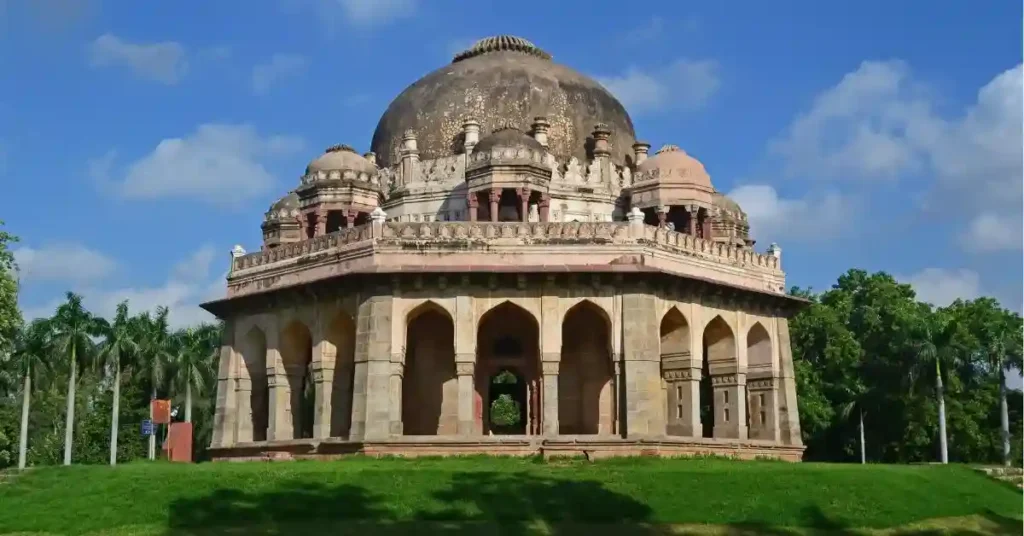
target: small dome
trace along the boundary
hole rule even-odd
[[[520,52],[538,57],[547,60],[551,60],[552,56],[538,47],[528,40],[515,36],[507,35],[500,35],[482,39],[473,44],[470,48],[455,55],[452,61],[453,63],[491,52],[506,51]]]
[[[377,174],[377,167],[365,157],[360,155],[350,146],[342,144],[329,147],[322,156],[315,159],[307,166],[306,174],[318,172],[341,171],[349,170],[371,174]]]
[[[691,184],[697,187],[713,190],[711,180],[702,163],[688,154],[676,145],[665,145],[653,156],[646,159],[638,167],[638,175],[650,175],[643,178],[659,178],[662,183],[685,184]]]
[[[722,193],[716,191],[712,195],[713,206],[722,210],[733,213],[744,218],[746,215],[737,202]]]
[[[514,127],[506,126],[485,137],[477,143],[473,150],[475,152],[480,152],[489,151],[494,148],[526,148],[532,150],[541,152],[543,154],[546,150],[537,140]]]
[[[293,190],[272,204],[269,208],[265,215],[265,219],[270,220],[287,218],[297,216],[299,207],[299,197]]]

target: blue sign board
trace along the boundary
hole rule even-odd
[[[152,420],[142,420],[141,428],[141,432],[143,436],[150,436],[154,435],[154,428]]]

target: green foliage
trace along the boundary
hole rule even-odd
[[[950,461],[999,462],[1001,448],[998,392],[1002,365],[1020,363],[1021,318],[989,298],[957,302],[938,310],[917,301],[912,289],[886,274],[852,270],[841,276],[832,289],[819,294],[794,288],[790,293],[810,300],[812,304],[791,320],[791,335],[798,386],[800,418],[808,459],[852,460],[858,457],[857,415],[863,410],[868,458],[873,461],[898,462],[934,461],[938,456],[937,373],[944,381]],[[1021,416],[1011,410],[1011,427],[1020,438]],[[1011,408],[1020,407],[1021,392],[1011,392],[1008,397]]]
[[[505,427],[514,426],[520,424],[520,408],[518,403],[508,394],[501,394],[491,403],[490,422],[496,426]]]

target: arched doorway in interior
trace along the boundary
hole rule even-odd
[[[588,300],[584,300],[569,309],[565,315],[562,326],[562,344],[558,378],[559,434],[612,434],[614,429],[615,409],[613,371],[611,358],[610,321],[603,309]]]
[[[539,350],[539,326],[534,316],[528,311],[510,302],[503,302],[485,313],[480,319],[477,335],[477,359],[475,379],[475,403],[477,407],[476,425],[483,435],[497,433],[490,420],[492,379],[503,371],[512,371],[525,392],[522,396],[523,432],[528,435],[540,434],[541,416]]]
[[[744,409],[747,401],[737,399],[735,388],[721,385],[715,388],[712,376],[726,376],[737,373],[737,363],[735,337],[731,328],[720,316],[715,316],[705,327],[703,335],[704,357],[701,384],[701,415],[704,431],[704,437],[730,437],[734,435],[730,432],[742,424],[745,429],[745,420],[738,410],[741,404]]]
[[[491,432],[496,435],[525,435],[527,426],[527,385],[524,378],[511,369],[503,369],[490,376],[487,409]]]
[[[266,441],[269,415],[269,392],[266,368],[267,343],[265,333],[254,325],[247,333],[242,342],[241,354],[243,363],[242,376],[238,391],[239,422],[236,442]]]
[[[458,419],[458,386],[455,368],[454,343],[454,321],[446,310],[433,302],[428,301],[412,310],[407,317],[407,330],[405,368],[402,381],[402,413],[403,435],[457,435]]]

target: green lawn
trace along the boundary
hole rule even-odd
[[[161,463],[33,469],[0,486],[0,534],[318,534],[785,534],[806,533],[839,534],[901,526],[900,534],[1021,534],[1022,493],[962,466],[913,466],[802,464],[696,459],[682,460],[628,459],[589,463],[581,461],[544,462],[501,458],[427,459],[414,460],[353,458],[334,462],[232,463],[181,465]]]

